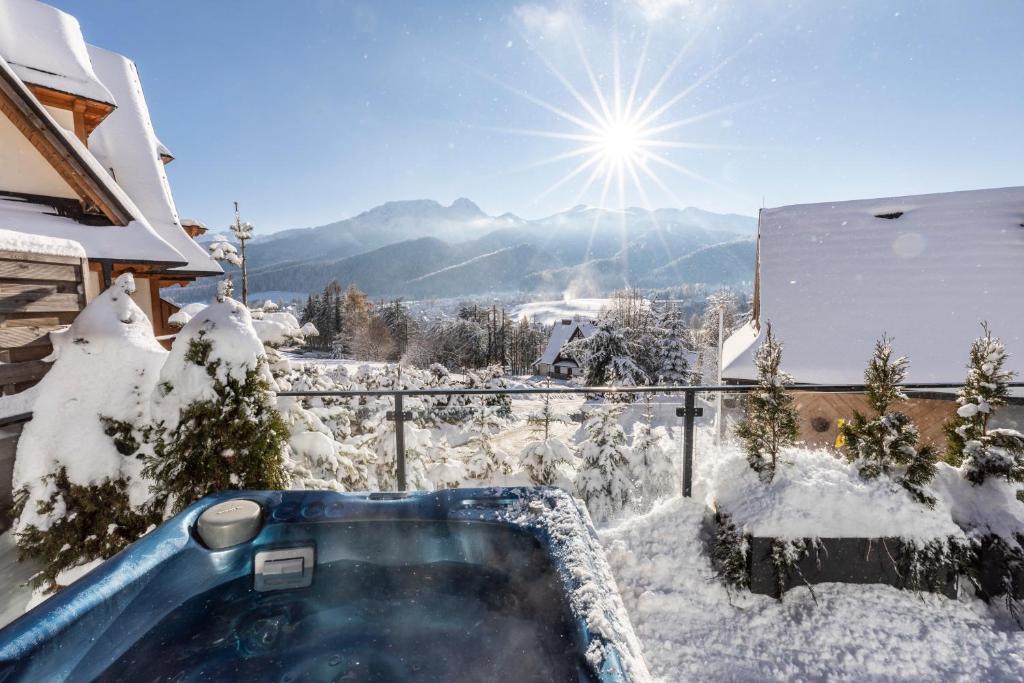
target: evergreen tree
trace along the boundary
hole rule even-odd
[[[541,410],[529,415],[526,420],[535,438],[525,445],[520,456],[521,465],[535,485],[554,485],[558,483],[561,476],[560,468],[573,462],[573,452],[563,440],[551,436],[551,423],[564,421],[561,417],[555,414],[551,407],[551,394],[545,394]],[[550,380],[547,383],[550,388]]]
[[[33,419],[25,425],[18,442],[13,472],[14,508],[13,534],[22,559],[35,559],[42,568],[29,582],[49,592],[67,584],[66,571],[111,557],[142,535],[150,525],[160,522],[161,514],[150,506],[149,481],[141,472],[142,433],[149,419],[150,398],[167,354],[154,337],[151,323],[131,298],[135,285],[132,274],[124,274],[86,306],[68,329],[52,333],[55,362],[34,390]]]
[[[875,351],[865,373],[867,402],[875,414],[871,418],[855,411],[853,419],[843,425],[840,431],[844,441],[843,447],[848,457],[857,464],[861,478],[872,479],[882,475],[890,476],[920,502],[930,506],[934,504],[934,498],[925,491],[925,486],[934,478],[936,454],[930,446],[920,447],[918,430],[907,415],[891,408],[907,398],[900,385],[904,383],[909,362],[905,357],[893,358],[892,338],[884,337],[875,344]]]
[[[781,449],[794,443],[798,434],[797,423],[797,411],[792,407],[793,397],[784,387],[793,379],[781,369],[782,344],[773,336],[771,324],[767,323],[764,340],[756,353],[755,364],[758,371],[758,387],[748,394],[746,415],[736,428],[735,434],[743,444],[750,467],[760,474],[763,480],[770,482],[774,476]]]
[[[662,332],[658,345],[659,367],[657,375],[658,383],[666,385],[683,385],[690,384],[694,377],[694,369],[691,364],[696,354],[686,347],[687,330],[680,317],[676,306],[670,305],[667,309],[661,322]]]
[[[1005,369],[1007,353],[1001,340],[993,337],[987,323],[982,323],[983,336],[973,342],[970,349],[967,379],[958,394],[957,416],[944,424],[947,440],[947,456],[952,462],[961,465],[964,477],[976,484],[982,484],[989,477],[1003,478],[1011,482],[1024,482],[1024,434],[1012,429],[989,429],[989,422],[996,409],[1007,404],[1010,394],[1009,386],[1016,374]]]
[[[632,477],[636,483],[638,495],[637,508],[641,511],[650,510],[656,500],[672,495],[676,489],[676,471],[670,455],[665,451],[652,427],[653,415],[649,393],[645,400],[644,420],[635,424],[631,444],[632,459],[630,464]]]
[[[467,471],[470,477],[483,483],[491,483],[498,474],[510,474],[511,470],[505,454],[495,449],[492,442],[492,437],[500,428],[501,424],[494,408],[483,404],[474,411],[473,424],[473,435],[466,444],[469,453],[466,464]]]
[[[288,430],[272,401],[272,384],[263,347],[253,328],[248,309],[238,302],[228,298],[214,303],[192,318],[177,336],[162,371],[154,402],[154,453],[146,462],[145,472],[154,482],[154,491],[166,504],[166,514],[172,514],[211,492],[234,489],[281,489],[288,483],[283,458]]]
[[[612,321],[605,319],[598,323],[596,330],[590,337],[574,341],[566,346],[566,351],[576,359],[584,369],[585,383],[589,386],[633,386],[647,383],[647,376],[633,358],[636,349],[628,342],[620,328],[616,327]]]
[[[596,410],[586,427],[588,439],[581,445],[582,464],[575,483],[577,494],[584,500],[595,523],[603,523],[618,515],[628,506],[635,496],[635,489],[629,475],[631,457],[624,432],[617,421],[622,410],[614,408],[601,408]]]

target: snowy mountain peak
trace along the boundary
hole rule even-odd
[[[454,200],[448,209],[458,210],[464,212],[470,212],[483,215],[484,212],[472,201],[469,198],[461,197]]]

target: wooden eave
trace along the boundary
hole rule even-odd
[[[62,109],[73,112],[74,119],[75,135],[86,145],[88,137],[103,120],[115,109],[114,105],[94,100],[35,84],[27,83],[28,88],[43,105]]]
[[[119,199],[111,192],[59,130],[53,130],[57,125],[45,112],[41,105],[7,69],[3,67],[0,71],[0,109],[13,123],[78,195],[87,211],[95,211],[104,214],[112,224],[124,226],[131,222],[132,216]]]

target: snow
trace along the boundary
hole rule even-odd
[[[583,298],[581,299],[571,299],[529,302],[515,307],[510,311],[510,317],[516,320],[526,317],[532,322],[547,324],[557,323],[563,320],[578,318],[588,320],[596,319],[602,311],[606,309],[610,300],[603,298]]]
[[[708,503],[728,513],[740,531],[759,537],[789,538],[900,538],[926,541],[950,536],[963,537],[963,531],[954,523],[948,503],[941,498],[932,509],[918,503],[902,488],[885,476],[866,481],[859,476],[856,465],[823,450],[790,448],[783,451],[773,480],[766,485],[750,467],[744,454],[736,447],[724,447],[716,458],[705,461]]]
[[[1024,534],[1024,505],[1015,496],[1020,487],[994,477],[988,477],[983,484],[975,485],[965,479],[960,471],[943,463],[938,463],[934,486],[940,500],[946,505],[957,524],[968,530],[968,535],[976,538],[992,533],[1014,545],[1018,544],[1015,536]]]
[[[92,67],[79,24],[76,18],[46,4],[32,0],[1,0],[0,5],[0,54],[8,61],[15,72],[23,81],[109,104],[120,104],[100,80]]]
[[[958,601],[931,594],[918,594],[878,585],[816,584],[813,595],[804,586],[789,591],[781,603],[767,596],[727,590],[718,579],[706,553],[708,512],[699,499],[674,498],[655,507],[654,511],[599,533],[620,593],[643,646],[645,659],[653,674],[667,681],[764,681],[821,680],[842,681],[955,680],[1018,681],[1024,668],[1024,634],[1007,618],[993,612],[981,601],[969,598]]]
[[[150,322],[129,296],[135,290],[132,274],[124,274],[87,306],[68,329],[52,334],[55,363],[36,388],[33,419],[26,424],[19,440],[13,476],[13,488],[27,487],[31,498],[15,528],[19,531],[31,524],[47,529],[50,523],[38,514],[34,501],[48,497],[50,484],[44,484],[41,478],[65,466],[70,482],[83,485],[97,484],[108,478],[129,477],[129,501],[135,506],[150,496],[141,476],[141,461],[124,457],[116,450],[113,439],[105,433],[101,417],[137,423],[148,418],[149,398],[167,353],[154,338]]]
[[[226,382],[228,376],[243,383],[248,371],[262,367],[267,374],[267,379],[272,381],[264,363],[265,351],[262,343],[254,331],[249,310],[237,301],[229,298],[209,304],[197,313],[180,331],[160,372],[160,386],[170,385],[174,390],[156,392],[153,397],[153,416],[163,421],[169,431],[177,426],[181,410],[193,402],[217,399],[211,379]],[[208,358],[220,360],[213,377],[207,373],[207,368],[186,359],[192,341],[206,341],[212,346]]]
[[[85,250],[79,243],[72,240],[35,235],[12,230],[0,229],[0,250],[4,251],[21,252],[44,255],[78,258],[86,258]]]
[[[177,311],[168,317],[168,323],[173,326],[180,327],[184,327],[193,317],[206,308],[207,303],[191,303],[183,306]]]
[[[962,382],[969,346],[978,335],[980,320],[987,320],[996,336],[1002,338],[1012,356],[1006,369],[1024,373],[1024,320],[1018,303],[1024,299],[1024,229],[1020,229],[1024,186],[905,197],[793,206],[761,210],[759,227],[760,323],[769,321],[785,347],[783,367],[801,383],[860,383],[874,341],[884,333],[894,336],[896,351],[910,358],[909,382]],[[754,379],[753,357],[763,331],[747,326],[726,342],[724,377],[731,379]],[[876,218],[877,214],[903,210],[903,216],[891,220]]]
[[[97,73],[117,98],[118,108],[107,117],[89,137],[89,148],[106,168],[112,168],[117,182],[131,197],[155,231],[187,260],[187,264],[173,270],[204,275],[218,275],[224,270],[186,233],[180,222],[174,203],[164,165],[159,158],[160,143],[156,136],[135,63],[124,56],[90,45],[88,51]]]
[[[597,328],[589,322],[573,321],[567,325],[559,321],[554,326],[544,351],[538,360],[537,364],[553,364],[564,346],[578,329],[585,338],[589,338]]]

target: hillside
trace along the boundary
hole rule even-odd
[[[700,282],[712,284],[752,281],[754,218],[727,214],[715,214],[694,208],[649,210],[634,208],[618,211],[581,206],[537,220],[525,220],[511,214],[490,217],[469,200],[459,198],[448,207],[430,200],[391,202],[345,220],[323,226],[275,233],[252,242],[248,247],[250,291],[315,292],[335,278],[343,285],[354,284],[374,297],[441,298],[511,292],[581,296],[597,296],[628,285],[663,287]],[[181,301],[206,300],[214,294],[215,281],[201,282],[173,294]]]

